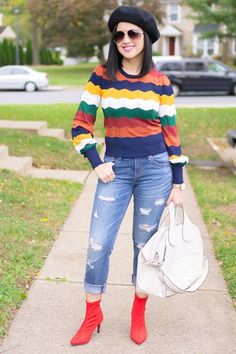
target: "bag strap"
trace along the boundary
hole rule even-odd
[[[174,247],[175,246],[177,245],[178,241],[175,231],[175,227],[177,223],[176,213],[177,209],[175,207],[173,202],[172,201],[169,205],[169,219],[170,219],[169,223],[169,227],[168,238],[170,246]],[[182,217],[181,224],[184,225],[184,219],[185,213],[182,205],[178,207],[181,213]],[[182,230],[182,238],[183,236],[183,228]]]

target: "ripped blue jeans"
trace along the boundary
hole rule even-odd
[[[156,231],[164,208],[172,187],[172,173],[170,164],[168,154],[165,152],[160,154],[141,158],[117,158],[105,156],[104,161],[114,163],[113,168],[116,176],[113,181],[105,184],[99,180],[97,186],[91,218],[89,242],[87,256],[84,285],[85,291],[90,293],[97,294],[105,292],[107,279],[109,270],[109,258],[115,243],[118,231],[132,196],[134,201],[133,230],[132,234],[134,252],[132,282],[135,287],[136,283],[137,263],[139,251]]]

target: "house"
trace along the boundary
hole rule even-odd
[[[4,39],[11,39],[15,40],[16,36],[16,34],[10,26],[3,26],[3,14],[0,14],[0,41],[2,41]]]
[[[195,56],[199,57],[204,56],[222,57],[223,53],[223,42],[216,36],[213,38],[202,38],[202,34],[214,30],[218,28],[216,24],[200,24],[189,17],[194,12],[191,8],[184,4],[182,0],[160,0],[161,8],[164,15],[162,19],[162,23],[158,23],[158,27],[161,35],[159,40],[153,44],[153,51],[163,56],[180,56],[184,57]],[[236,38],[233,40],[228,40],[228,58],[236,58]],[[108,54],[109,44],[104,46],[104,54],[106,58]],[[122,0],[118,0],[118,5],[122,5]],[[106,19],[108,20],[110,12],[106,14]],[[137,0],[137,5],[141,2]]]
[[[159,26],[161,36],[159,41],[155,44],[153,49],[162,55],[193,56],[191,55],[200,56],[222,56],[223,45],[217,36],[213,38],[203,39],[201,34],[216,29],[218,25],[212,24],[199,24],[189,17],[192,13],[192,9],[185,5],[183,5],[181,0],[160,0],[162,9],[165,16],[162,22]],[[236,56],[236,39],[229,41],[229,47],[228,45],[229,56],[232,57]]]

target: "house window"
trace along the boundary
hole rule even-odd
[[[170,22],[179,22],[180,20],[180,8],[178,4],[169,4],[169,18]]]
[[[208,38],[207,41],[207,50],[209,55],[215,54],[214,53],[214,48],[215,38]]]
[[[212,55],[217,54],[215,51],[215,46],[217,39],[216,37],[212,38],[208,38],[202,39],[201,36],[198,36],[197,39],[197,54],[200,55]]]
[[[204,40],[202,39],[198,36],[197,39],[197,53],[198,55],[202,55],[204,51]]]

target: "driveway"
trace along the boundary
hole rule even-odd
[[[0,91],[0,104],[37,104],[70,103],[78,103],[83,89],[77,88],[66,88],[66,89],[59,87],[55,86],[48,89],[34,92],[16,91]]]
[[[46,90],[35,92],[31,92],[31,93],[19,91],[0,91],[0,104],[33,104],[68,103],[73,103],[77,104],[79,103],[82,91],[82,88],[72,87],[64,88],[53,86]],[[176,106],[179,107],[236,107],[236,96],[221,95],[207,96],[191,96],[181,96],[176,98]]]

